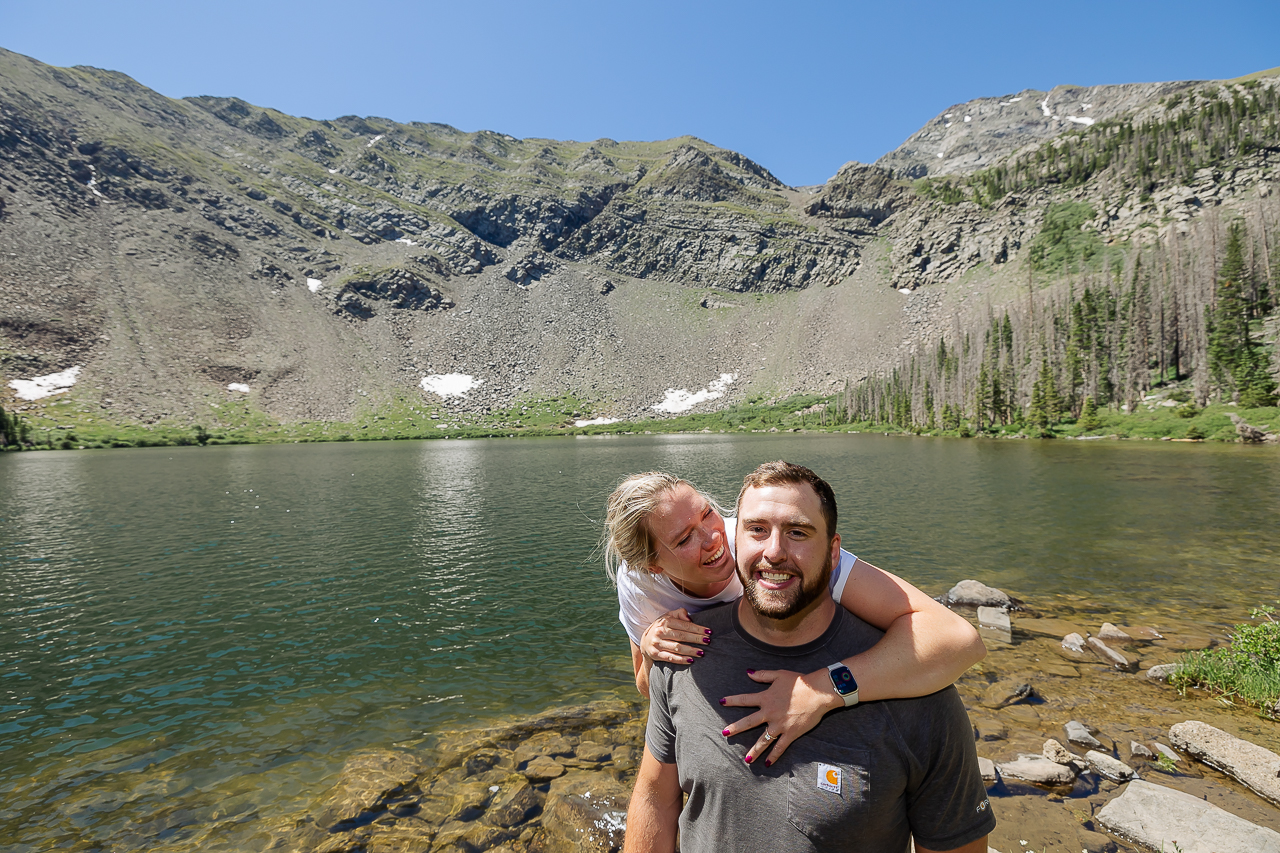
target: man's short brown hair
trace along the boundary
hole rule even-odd
[[[809,468],[784,461],[765,462],[745,476],[736,503],[739,516],[742,496],[748,488],[762,488],[767,486],[808,484],[815,492],[819,500],[823,516],[827,526],[827,537],[829,542],[836,534],[838,512],[833,490],[829,484]]]

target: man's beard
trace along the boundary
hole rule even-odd
[[[829,549],[822,570],[816,577],[810,578],[799,574],[800,583],[791,585],[784,590],[768,590],[759,588],[754,572],[761,570],[778,570],[785,566],[774,566],[761,559],[745,573],[739,572],[745,595],[755,612],[761,616],[775,620],[785,620],[798,614],[820,597],[827,594],[833,565]]]

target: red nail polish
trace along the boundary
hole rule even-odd
[[[691,664],[694,662],[694,658],[691,657],[687,659],[687,663]]]
[[[728,729],[724,729],[726,730],[722,730],[722,735],[725,736],[729,736],[730,733]],[[723,705],[723,701],[722,699],[722,703]]]
[[[766,760],[765,764],[766,768],[770,767],[773,763],[772,760]]]
[[[710,629],[705,629],[705,633],[706,635],[710,635],[712,634],[712,630]]]
[[[726,705],[726,698],[723,698],[719,699],[719,704],[723,706]]]
[[[709,644],[710,640],[710,638],[708,637],[704,637],[702,641],[705,644]]]
[[[745,763],[747,764],[751,764],[753,760],[753,758],[752,757],[748,755],[745,759]]]
[[[698,657],[704,656],[705,654],[704,650],[698,650],[696,654],[697,654]]]
[[[751,675],[755,673],[755,669],[748,669],[747,672],[748,675]]]

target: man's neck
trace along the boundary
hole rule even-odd
[[[798,614],[786,619],[773,619],[757,613],[744,595],[737,604],[740,626],[754,637],[768,644],[778,646],[800,646],[818,639],[826,631],[835,615],[837,605],[829,595],[822,595]]]

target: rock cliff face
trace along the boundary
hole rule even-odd
[[[350,116],[324,121],[297,118],[230,98],[167,99],[119,73],[87,68],[55,68],[0,50],[0,370],[6,383],[82,366],[77,385],[62,398],[119,419],[216,421],[220,407],[241,401],[279,419],[346,419],[405,398],[479,412],[526,398],[573,394],[599,416],[650,414],[672,388],[713,406],[758,393],[829,392],[891,361],[949,322],[974,294],[955,285],[963,275],[997,283],[1020,262],[1051,200],[1088,197],[1098,213],[1092,227],[1110,239],[1146,238],[1209,207],[1256,192],[1276,153],[1261,149],[1242,167],[1196,175],[1187,184],[1129,193],[1089,186],[1008,194],[993,204],[943,203],[905,178],[964,173],[1096,119],[1162,109],[1157,100],[1191,83],[1054,89],[974,102],[951,108],[874,166],[850,164],[817,190],[794,190],[745,157],[690,137],[658,142],[520,140],[500,133]],[[445,400],[420,386],[424,377],[455,373],[470,377],[471,391]]]

